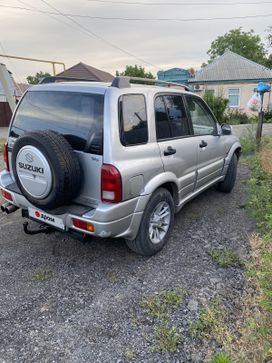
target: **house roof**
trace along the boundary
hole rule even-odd
[[[20,98],[28,88],[32,87],[31,86],[30,84],[22,83],[15,83],[15,89],[16,87],[15,93],[16,91],[16,97]]]
[[[105,72],[81,62],[77,64],[58,74],[57,76],[61,76],[72,77],[82,79],[86,79],[91,81],[106,82],[110,82],[112,81],[114,77],[109,73]]]
[[[189,83],[207,83],[228,82],[235,81],[233,82],[242,81],[248,82],[250,81],[254,82],[259,81],[272,81],[272,71],[264,66],[257,63],[227,49],[224,54],[216,59],[211,63],[197,72],[196,73],[194,78],[189,79]]]

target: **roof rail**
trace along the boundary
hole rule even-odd
[[[49,76],[44,78],[38,83],[41,84],[54,83],[60,81],[77,81],[92,82],[96,82],[95,80],[79,78],[74,77],[56,76]]]
[[[143,78],[134,77],[122,76],[118,76],[113,79],[113,80],[111,84],[111,87],[122,88],[129,88],[131,87],[131,83],[142,84],[155,85],[155,86],[159,85],[167,87],[181,87],[187,91],[193,92],[192,91],[192,89],[186,85],[173,82],[170,82],[153,79]]]

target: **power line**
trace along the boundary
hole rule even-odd
[[[49,7],[54,10],[59,14],[68,19],[75,24],[80,28],[89,34],[92,38],[94,37],[100,40],[106,44],[135,59],[143,63],[153,67],[157,69],[159,69],[157,66],[144,60],[140,58],[120,47],[112,43],[101,36],[95,33],[79,23],[70,16],[63,13],[55,7],[50,4],[45,0],[39,0],[41,1]]]
[[[124,1],[102,0],[88,0],[86,1],[93,2],[97,2],[105,4],[112,4],[129,5],[133,5],[154,6],[210,6],[217,5],[221,6],[238,5],[252,5],[267,4],[271,4],[271,1],[263,1],[241,2],[229,2],[231,3],[225,2],[204,2],[206,3],[200,2],[184,2],[180,3],[176,2],[140,2],[136,1],[128,2]]]
[[[56,13],[57,17],[54,16],[54,14],[49,12],[43,11],[36,7],[32,5],[30,5],[21,0],[16,0],[19,2],[24,5],[29,6],[33,9],[18,7],[20,10],[32,11],[46,15],[51,18],[57,21],[58,22],[63,24],[82,33],[86,35],[86,32],[79,29],[75,26],[67,23],[67,22],[62,19],[59,18],[59,14]],[[1,4],[0,6],[1,8]]]
[[[108,20],[131,21],[146,21],[175,22],[186,22],[205,21],[228,20],[242,19],[261,18],[271,17],[272,13],[266,14],[247,15],[243,16],[221,17],[194,18],[138,18],[116,17],[94,16],[82,14],[64,13],[57,11],[53,6],[47,5],[49,6],[58,12],[54,12],[43,10],[33,10],[29,8],[14,6],[0,5],[0,7],[22,10],[27,11],[32,11],[44,14],[58,16],[62,16],[68,19],[78,26],[83,30],[90,35],[103,41],[115,48],[131,56],[128,52],[110,42],[98,35],[94,33],[73,19],[76,18],[83,18],[97,20]],[[43,2],[45,0],[40,0]]]

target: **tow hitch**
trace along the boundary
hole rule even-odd
[[[24,222],[23,225],[24,232],[29,235],[34,235],[42,233],[48,234],[56,231],[55,230],[55,229],[46,224],[41,224],[38,229],[36,229],[30,230],[28,226],[29,224],[29,222]]]

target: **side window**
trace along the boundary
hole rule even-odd
[[[170,138],[171,136],[170,124],[168,118],[164,101],[163,96],[160,96],[155,99],[155,110],[156,128],[157,138],[158,140]]]
[[[197,135],[206,135],[213,134],[216,130],[216,124],[214,119],[212,115],[201,99],[196,98],[188,96],[186,98],[192,122],[194,134]]]
[[[157,140],[186,136],[190,134],[189,129],[188,123],[182,97],[178,95],[166,95],[162,96],[158,96],[155,101],[155,112],[156,122]]]
[[[144,95],[129,94],[121,96],[119,100],[120,122],[120,135],[121,143],[125,146],[141,144],[147,143],[148,139],[147,118],[145,98]]]

